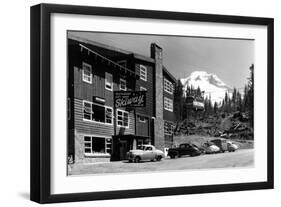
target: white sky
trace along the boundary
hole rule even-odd
[[[194,71],[204,71],[215,74],[230,87],[242,88],[247,83],[247,79],[249,76],[249,68],[252,63],[254,63],[254,40],[221,39],[213,38],[200,38],[190,37],[168,36],[164,36],[136,34],[99,33],[93,32],[70,32],[77,36],[112,46],[150,57],[150,44],[154,42],[163,48],[163,60],[164,64],[173,75],[177,78],[184,78],[190,75]]]

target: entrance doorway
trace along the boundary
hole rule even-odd
[[[120,140],[120,160],[125,160],[126,158],[126,154],[128,150],[128,144],[126,140]]]

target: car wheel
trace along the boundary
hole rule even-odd
[[[141,159],[138,155],[136,158],[135,156],[135,163],[139,163]]]
[[[163,156],[157,156],[156,160],[159,161],[161,161],[162,157]]]
[[[192,157],[199,155],[195,152],[192,152],[191,154],[191,158]]]

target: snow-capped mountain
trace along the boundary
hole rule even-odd
[[[187,88],[187,86],[194,86],[192,87],[196,89],[196,88],[200,87],[201,91],[204,91],[204,97],[210,97],[213,105],[216,101],[219,105],[221,103],[225,96],[225,92],[227,91],[231,97],[231,94],[232,88],[227,85],[220,79],[219,79],[217,75],[205,72],[206,71],[195,71],[190,74],[190,76],[186,78],[180,79],[184,89],[185,92]]]

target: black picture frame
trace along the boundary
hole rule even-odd
[[[263,189],[272,189],[274,186],[274,149],[273,145],[274,119],[274,102],[274,77],[273,71],[274,33],[274,20],[270,18],[218,15],[159,11],[95,7],[47,4],[41,4],[31,7],[31,34],[30,39],[31,55],[30,59],[31,63],[31,70],[30,74],[31,78],[31,107],[31,130],[31,144],[30,159],[31,163],[30,186],[30,200],[41,203],[67,202],[112,199],[129,198],[153,196],[161,196],[185,194],[205,193]],[[267,66],[267,73],[268,77],[267,91],[268,95],[267,100],[267,115],[267,125],[268,129],[267,134],[267,182],[256,182],[232,184],[227,184],[196,186],[175,187],[146,189],[80,193],[68,194],[51,194],[50,173],[51,168],[50,157],[51,142],[50,144],[51,117],[50,111],[51,103],[50,88],[51,90],[50,51],[50,16],[54,13],[59,13],[106,16],[119,17],[146,18],[153,19],[219,23],[225,23],[255,25],[262,25],[267,26],[267,57],[268,61]]]

